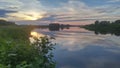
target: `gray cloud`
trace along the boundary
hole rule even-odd
[[[7,10],[3,9],[2,9],[0,9],[0,17],[5,17],[7,13],[13,13],[18,11]]]
[[[16,20],[14,21],[19,20],[19,21],[26,20],[32,20],[36,21],[34,20],[41,22],[71,22],[88,21],[100,20],[104,20],[119,19],[120,17],[120,5],[114,3],[114,4],[112,3],[107,3],[99,5],[93,6],[88,6],[88,3],[81,0],[54,0],[56,1],[52,0],[7,0],[9,1],[4,0],[0,0],[0,17],[5,18],[9,20]],[[113,1],[115,2],[120,1],[120,0],[107,0],[110,2],[110,1],[113,2]],[[7,16],[7,17],[4,16],[8,15]],[[51,6],[52,4],[52,8]],[[4,3],[6,4],[3,4]]]
[[[46,21],[53,22],[57,20],[57,16],[59,15],[48,15],[50,16],[46,16],[38,20],[41,21]]]

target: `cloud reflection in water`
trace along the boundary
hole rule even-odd
[[[115,38],[116,39],[119,37],[114,37],[110,35],[94,35],[93,32],[85,31],[72,31],[68,30],[70,31],[63,31],[45,32],[45,34],[54,36],[56,39],[57,40],[53,41],[57,43],[56,48],[54,51],[54,59],[55,59],[57,63],[57,67],[55,68],[120,68],[120,46],[117,42],[116,44]]]

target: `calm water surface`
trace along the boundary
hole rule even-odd
[[[120,36],[116,36],[108,34],[106,35],[95,35],[93,31],[89,31],[82,28],[74,27],[73,27],[69,29],[66,29],[58,31],[49,31],[49,29],[39,29],[33,30],[41,34],[49,35],[50,36],[55,37],[56,40],[54,42],[58,44],[55,46],[55,50],[53,51],[54,55],[54,60],[55,60],[57,64],[56,68],[120,68]]]

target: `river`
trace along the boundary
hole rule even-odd
[[[45,29],[39,28],[41,29],[35,29],[34,32],[36,32],[40,34],[48,35],[55,38],[54,42],[57,44],[55,47],[54,51],[53,49],[54,58],[53,58],[56,62],[56,68],[120,68],[120,36],[117,36],[109,34],[104,35],[100,34],[96,35],[94,31],[90,31],[82,28],[76,27],[72,27],[70,28],[57,31],[51,31],[48,29],[47,28]]]

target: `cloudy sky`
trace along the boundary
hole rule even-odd
[[[4,19],[17,22],[17,23],[22,24],[45,24],[53,22],[69,24],[86,24],[94,22],[96,20],[109,20],[113,21],[119,19],[120,19],[120,0],[0,0],[0,19]]]

